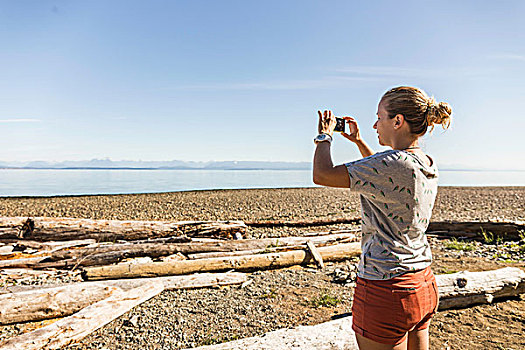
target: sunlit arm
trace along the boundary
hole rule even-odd
[[[357,145],[360,152],[364,159],[365,156],[366,157],[373,155],[374,153],[373,151],[364,140],[360,139],[355,144]]]
[[[347,169],[345,165],[339,165],[334,167],[331,156],[330,147],[332,145],[328,142],[320,142],[316,147],[313,164],[313,182],[318,185],[333,187],[348,188],[351,186]]]

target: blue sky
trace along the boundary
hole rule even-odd
[[[316,134],[317,109],[331,109],[338,115],[352,115],[358,119],[364,137],[375,150],[382,150],[372,127],[379,98],[389,88],[400,85],[414,85],[422,88],[438,100],[451,103],[454,114],[453,127],[444,133],[438,128],[424,140],[424,149],[443,167],[525,169],[523,134],[525,127],[525,40],[524,1],[277,1],[22,1],[0,1],[0,161],[44,160],[48,161],[77,160],[108,157],[114,160],[222,160],[311,161],[314,148],[312,140]],[[335,163],[358,159],[357,147],[338,136],[332,148]]]

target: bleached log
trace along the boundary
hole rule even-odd
[[[242,284],[248,280],[245,273],[228,272],[230,273],[210,273],[152,278],[146,278],[75,283],[53,287],[36,288],[32,286],[12,286],[15,288],[7,289],[5,294],[0,294],[0,325],[30,321],[37,321],[59,317],[68,316],[98,301],[105,299],[118,290],[129,290],[151,282],[157,282],[162,283],[165,290],[205,288]]]
[[[120,288],[98,284],[89,284],[77,283],[77,284],[41,290],[27,291],[14,294],[6,294],[0,295],[0,325],[30,321],[35,321],[60,317],[67,316],[72,314],[95,302],[99,301],[108,297]]]
[[[291,329],[281,329],[267,333],[261,336],[247,338],[225,343],[207,346],[204,346],[185,350],[286,350],[305,349],[328,350],[358,350],[355,334],[351,327],[352,323],[352,316],[349,316],[312,326],[301,326]]]
[[[525,272],[518,268],[507,267],[501,269],[489,271],[475,272],[464,271],[452,274],[438,275],[436,277],[440,297],[439,308],[440,310],[458,307],[466,307],[475,304],[480,304],[491,303],[493,299],[503,297],[510,297],[525,293]]]
[[[316,231],[312,232],[303,233],[300,235],[306,237],[321,236],[332,235],[336,234],[347,233],[357,233],[361,231],[361,229],[340,229],[342,230],[337,229],[339,230],[320,231]]]
[[[313,262],[312,257],[306,250],[298,250],[287,252],[241,256],[237,257],[203,259],[168,262],[157,262],[141,264],[122,264],[107,266],[85,268],[82,272],[82,277],[88,280],[92,280],[116,278],[125,278],[148,277],[168,275],[177,275],[198,272],[224,271],[233,269],[239,271],[248,271],[258,269],[268,269],[279,268],[301,264],[307,264]],[[355,242],[317,248],[325,261],[337,261],[360,255],[361,249],[359,242]]]
[[[102,280],[94,282],[84,282],[68,284],[61,284],[46,286],[34,286],[30,285],[14,286],[7,286],[2,288],[0,295],[17,293],[37,290],[44,291],[52,288],[65,287],[80,284],[85,286],[94,285],[100,285],[113,287],[117,287],[124,290],[128,290],[139,286],[145,283],[153,281],[159,281],[163,283],[165,290],[184,289],[192,289],[208,287],[212,288],[221,286],[230,285],[241,284],[247,281],[246,274],[238,272],[227,272],[223,273],[198,273],[189,275],[157,277],[151,278],[120,279],[110,280]]]
[[[209,252],[190,254],[187,255],[188,259],[204,259],[220,257],[229,257],[247,255],[259,254],[268,253],[281,252],[293,250],[299,250],[304,248],[304,245],[291,245],[293,246],[271,247],[262,249],[242,250],[230,252]],[[340,242],[343,243],[344,241]]]
[[[0,350],[25,350],[48,349],[58,349],[66,346],[82,338],[133,308],[160,293],[163,289],[163,284],[155,281],[127,291],[119,291],[107,298],[83,309],[77,313],[49,325],[25,334],[9,339],[0,345]]]
[[[246,225],[241,221],[144,221],[97,220],[85,219],[37,217],[32,218],[22,217],[0,217],[0,239],[18,238],[29,239],[39,241],[57,241],[87,239],[95,239],[99,241],[113,241],[121,239],[130,240],[182,235],[190,235],[206,236],[211,235],[232,238],[235,233],[246,231]]]
[[[227,272],[225,273],[199,273],[190,275],[176,276],[170,276],[150,278],[125,279],[115,280],[106,280],[94,282],[82,282],[85,283],[99,283],[108,286],[118,287],[122,289],[127,290],[152,281],[158,281],[162,283],[165,290],[188,289],[207,288],[211,288],[229,285],[234,285],[241,284],[249,280],[246,274],[238,272]]]

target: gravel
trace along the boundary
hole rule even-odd
[[[360,216],[360,207],[359,196],[346,189],[314,188],[297,189],[263,189],[196,191],[150,194],[54,197],[18,197],[0,198],[0,214],[6,216],[33,216],[72,217],[98,219],[136,220],[290,220],[315,219],[354,218]],[[433,220],[488,220],[492,219],[525,220],[525,187],[440,187],[435,208],[433,212]]]

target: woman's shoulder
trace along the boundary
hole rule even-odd
[[[355,166],[360,167],[374,167],[374,168],[378,166],[389,167],[393,169],[400,166],[406,167],[402,165],[401,155],[400,151],[396,150],[385,150],[387,151],[378,152],[374,154],[345,164],[347,167],[351,167]]]
[[[367,157],[351,162],[344,164],[348,167],[352,166],[371,167],[376,168],[381,167],[390,172],[394,172],[398,171],[402,173],[409,172],[413,172],[417,170],[425,170],[425,172],[436,173],[437,169],[433,163],[430,167],[428,164],[422,162],[420,157],[413,154],[413,153],[402,150],[397,150],[388,150],[376,153]]]
[[[369,161],[376,162],[380,162],[386,165],[391,164],[403,164],[408,159],[405,159],[406,154],[402,151],[398,150],[385,150],[387,151],[378,152],[370,156],[362,159],[364,160],[369,158]]]
[[[398,154],[398,150],[385,150],[387,151],[378,152],[366,157],[361,158],[356,162],[379,161],[387,159],[395,159],[397,154]]]

